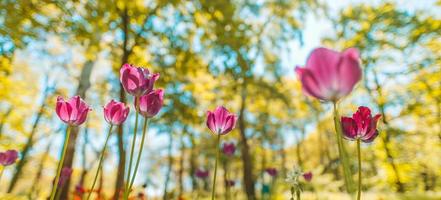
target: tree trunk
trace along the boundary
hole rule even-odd
[[[195,177],[196,167],[197,169],[196,156],[196,150],[195,148],[196,144],[195,139],[193,133],[189,132],[190,142],[191,142],[190,157],[190,174],[192,185],[192,190],[195,191],[198,189],[198,185],[197,180]]]
[[[30,196],[32,197],[34,191],[35,192],[36,192],[35,196],[36,198],[39,197],[38,185],[38,184],[41,180],[43,173],[44,166],[49,156],[49,152],[52,146],[52,144],[53,140],[50,140],[45,150],[38,167],[37,170],[37,172],[32,184],[30,192]],[[32,199],[34,198],[30,198]]]
[[[12,113],[13,107],[9,107],[5,114],[3,116],[0,121],[0,139],[2,136],[3,131],[3,127],[5,123],[8,116]]]
[[[49,94],[49,90],[50,86],[46,83],[46,87],[44,90],[42,101],[35,119],[32,126],[31,131],[28,137],[25,145],[21,153],[21,158],[17,164],[16,169],[14,173],[7,191],[11,193],[15,187],[20,177],[22,171],[24,167],[28,160],[28,154],[32,147],[34,143],[34,139],[35,135],[37,132],[38,125],[44,112],[46,105],[46,101],[47,97]]]
[[[90,76],[94,65],[94,61],[88,60],[83,67],[82,71],[81,72],[79,83],[76,94],[80,96],[84,99],[86,98],[86,93],[87,91],[90,87]],[[79,127],[72,127],[71,130],[70,135],[70,139],[68,144],[64,162],[63,167],[65,167],[72,168],[76,147],[77,140],[79,132]],[[70,186],[70,180],[72,179],[68,179],[63,187],[61,189],[60,187],[61,191],[60,199],[68,199],[69,190]]]
[[[245,131],[246,131],[245,122],[244,116],[246,108],[246,96],[245,91],[243,91],[241,96],[241,103],[240,112],[238,120],[240,136],[242,160],[243,164],[243,179],[245,187],[245,189],[248,200],[255,200],[256,198],[255,194],[254,179],[252,171],[253,169],[253,162],[249,151],[248,139],[247,139]],[[245,88],[242,89],[245,90]]]
[[[183,186],[183,177],[184,169],[185,149],[186,151],[183,138],[185,136],[181,135],[180,138],[180,149],[181,153],[179,161],[178,179],[178,198],[179,200],[182,196],[184,191]],[[186,128],[184,128],[184,132],[186,132]]]

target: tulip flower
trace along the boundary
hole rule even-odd
[[[8,150],[5,152],[1,152],[0,155],[0,165],[2,165],[4,167],[14,164],[18,157],[18,152],[15,150]]]
[[[378,136],[377,123],[381,116],[380,114],[376,114],[373,118],[371,114],[371,110],[368,107],[360,106],[357,111],[357,112],[353,114],[352,118],[350,117],[341,117],[341,121],[343,133],[344,138],[350,140],[356,140],[360,139],[362,142],[369,143],[371,142]]]
[[[153,90],[153,88],[155,81],[159,78],[159,74],[157,73],[153,74],[149,72],[149,70],[144,68],[138,67],[128,64],[124,64],[120,70],[120,81],[125,91],[130,94],[136,97],[138,97],[147,93],[148,93]]]
[[[302,84],[303,89],[305,93],[311,96],[324,101],[331,101],[335,102],[350,93],[355,85],[361,78],[362,73],[359,64],[359,52],[354,48],[350,48],[341,53],[325,48],[318,48],[313,50],[308,59],[304,68],[297,66],[295,70]]]
[[[101,169],[102,164],[104,157],[105,152],[107,147],[108,141],[111,135],[113,126],[116,125],[120,125],[127,119],[129,112],[129,107],[123,103],[112,100],[104,106],[104,117],[106,121],[110,124],[110,126],[104,145],[103,149],[101,150],[100,157],[97,170],[94,177],[91,188],[91,191],[93,191],[98,177],[99,172]],[[87,198],[87,200],[89,200],[91,196],[92,192],[90,192]]]
[[[63,167],[62,169],[60,178],[58,182],[58,186],[62,187],[65,183],[70,177],[73,171],[73,169],[68,167]]]
[[[206,123],[208,127],[212,132],[213,133],[217,135],[217,139],[216,148],[219,148],[220,140],[220,136],[228,133],[233,129],[234,129],[237,119],[236,115],[229,112],[226,108],[222,106],[218,106],[213,112],[208,110],[207,115],[207,119]],[[217,164],[219,157],[219,151],[220,150],[216,149],[216,158],[215,165],[213,182],[211,199],[214,200],[217,170]]]
[[[200,168],[196,170],[195,175],[197,178],[204,179],[208,177],[209,176],[209,172],[210,171],[206,170]]]
[[[82,97],[76,96],[72,97],[70,100],[66,101],[61,97],[59,96],[57,99],[56,108],[56,112],[59,118],[65,123],[71,126],[78,126],[84,123],[87,117],[88,112],[91,110],[87,104],[80,98]]]
[[[366,143],[370,143],[378,136],[377,123],[381,116],[380,114],[376,114],[373,118],[371,112],[371,111],[368,107],[360,106],[356,112],[350,117],[341,117],[341,124],[343,132],[343,138],[350,140],[357,140],[358,166],[358,187],[357,200],[360,200],[361,196],[362,175],[361,174],[361,141]]]
[[[141,142],[137,159],[133,173],[133,175],[129,176],[127,180],[128,180],[128,186],[127,191],[131,191],[132,186],[133,186],[141,157],[143,149],[145,139],[148,120],[148,119],[153,117],[158,114],[163,105],[163,101],[164,91],[161,89],[156,89],[158,90],[153,90],[147,94],[143,95],[139,97],[139,101],[138,110],[141,115],[145,117],[144,121],[143,132]],[[129,173],[131,170],[131,160],[133,159],[130,159],[129,168]],[[126,196],[128,195],[127,193]]]
[[[129,107],[127,106],[123,103],[114,101],[115,100],[111,100],[104,108],[104,117],[107,122],[113,125],[119,125],[123,123],[127,118],[129,113]]]
[[[268,175],[272,176],[270,177],[275,177],[278,173],[277,169],[273,168],[268,168],[264,170],[266,171],[264,172],[268,173]]]
[[[58,116],[64,123],[68,124],[66,131],[66,135],[63,146],[63,149],[60,161],[58,164],[56,176],[53,188],[51,192],[50,200],[54,200],[56,194],[61,173],[67,148],[69,142],[70,134],[70,130],[71,126],[78,126],[84,123],[87,117],[88,112],[91,110],[87,104],[78,96],[73,97],[66,102],[60,95],[57,99],[56,108],[56,112]]]
[[[223,149],[222,147],[223,152],[226,156],[230,156],[234,155],[236,148],[234,143],[233,142],[229,143],[227,142],[223,144]]]
[[[307,173],[303,173],[303,175],[302,175],[305,180],[309,182],[311,181],[313,176],[312,172],[305,172]]]
[[[210,130],[215,134],[224,135],[230,132],[235,127],[237,119],[236,115],[229,113],[229,112],[226,108],[222,106],[218,106],[214,112],[208,111],[207,114],[207,125]]]
[[[147,94],[140,97],[139,102],[139,110],[140,114],[147,118],[151,118],[153,117],[159,112],[163,105],[163,99],[164,91],[161,89],[156,89],[158,90],[154,90]]]
[[[2,167],[0,169],[0,181],[3,174],[4,168],[7,166],[14,164],[18,157],[18,152],[15,150],[8,150],[5,152],[0,152],[0,165],[2,165]]]
[[[303,91],[308,95],[323,101],[331,101],[334,105],[334,126],[336,130],[339,155],[342,165],[344,176],[344,182],[348,192],[352,192],[352,180],[347,153],[343,142],[339,114],[338,115],[337,103],[340,99],[348,95],[353,89],[356,84],[362,77],[362,72],[360,66],[360,60],[358,51],[354,48],[349,48],[342,52],[338,52],[327,48],[317,48],[312,51],[307,60],[305,67],[296,67],[295,70],[302,84]]]

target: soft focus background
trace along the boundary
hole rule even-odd
[[[269,185],[274,190],[273,199],[289,199],[289,187],[284,181],[286,173],[295,165],[314,174],[312,181],[304,186],[304,199],[350,199],[342,191],[343,179],[340,170],[332,117],[331,105],[321,103],[302,94],[299,83],[293,70],[296,65],[304,65],[309,52],[315,47],[324,46],[340,50],[355,46],[361,51],[363,78],[352,94],[340,103],[340,111],[344,116],[354,112],[358,105],[365,105],[384,116],[379,124],[380,136],[371,144],[362,146],[365,199],[441,199],[441,1],[433,0],[370,1],[354,0],[331,1],[317,0],[111,0],[71,0],[67,1],[31,0],[0,0],[0,151],[15,149],[20,150],[20,158],[16,164],[6,168],[0,183],[0,199],[45,199],[49,194],[60,154],[66,126],[57,117],[54,109],[56,96],[80,95],[94,108],[86,123],[73,132],[66,162],[75,169],[67,187],[63,191],[63,198],[73,199],[76,185],[90,186],[108,126],[103,119],[102,106],[112,99],[126,101],[132,106],[133,99],[124,93],[119,84],[119,69],[123,63],[132,63],[162,74],[156,86],[165,89],[165,106],[151,124],[133,194],[138,199],[196,199],[209,199],[215,152],[215,138],[205,126],[205,110],[212,110],[218,105],[224,105],[239,116],[237,128],[221,140],[234,142],[238,148],[234,157],[228,158],[230,178],[236,181],[232,199],[262,199],[263,185]],[[98,183],[100,199],[112,199],[116,188],[121,187],[128,144],[133,132],[134,112],[129,119],[112,137],[103,168],[104,172]],[[218,175],[218,199],[224,199],[224,171],[221,163]],[[200,181],[193,175],[198,167],[210,170],[210,178]],[[264,170],[273,166],[279,173],[273,185]],[[354,174],[356,166],[354,143],[348,143]]]

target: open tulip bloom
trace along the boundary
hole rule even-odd
[[[155,81],[159,79],[159,75],[158,73],[152,74],[148,69],[134,66],[129,64],[124,64],[120,70],[120,81],[125,91],[130,94],[136,97],[138,97],[147,93],[153,90],[154,85]]]
[[[68,125],[66,132],[66,136],[64,142],[62,154],[61,158],[58,164],[56,177],[55,179],[54,186],[51,192],[50,200],[54,200],[57,190],[61,172],[70,136],[70,126],[79,126],[85,122],[89,111],[91,110],[89,106],[82,100],[80,96],[75,96],[70,99],[66,101],[61,97],[57,97],[56,112],[61,121],[62,121]]]
[[[115,124],[117,126],[122,124],[127,118],[130,110],[129,107],[124,104],[125,103],[118,102],[112,99],[103,109],[104,109],[104,117],[105,119],[110,125],[103,148],[100,154],[100,157],[97,170],[95,176],[93,180],[92,186],[90,190],[93,191],[95,185],[98,177],[99,172],[101,169],[102,164],[104,157],[105,152],[107,147],[108,141],[111,135],[113,127]],[[92,192],[90,192],[87,197],[87,200],[89,200],[91,196]]]
[[[347,191],[352,193],[352,178],[349,166],[349,162],[347,157],[347,153],[343,142],[340,121],[337,106],[337,102],[342,98],[350,94],[354,87],[363,75],[360,66],[360,60],[358,51],[354,48],[349,48],[342,52],[338,52],[333,50],[321,47],[313,50],[307,60],[305,67],[296,67],[295,71],[302,84],[303,91],[309,96],[311,96],[325,102],[332,102],[334,110],[334,124],[336,131],[338,148],[344,174],[344,180]]]
[[[352,115],[352,117],[342,117],[341,121],[343,133],[344,138],[350,140],[357,140],[358,166],[358,188],[357,199],[359,200],[361,197],[361,186],[362,182],[361,171],[361,151],[360,147],[361,145],[361,141],[366,143],[370,143],[378,136],[377,123],[381,116],[380,114],[376,114],[373,118],[371,114],[371,110],[368,107],[360,106],[357,111],[357,112]]]
[[[211,199],[214,200],[217,170],[217,166],[219,158],[219,152],[220,136],[228,133],[232,130],[234,129],[237,120],[237,116],[236,115],[229,112],[226,108],[222,106],[218,106],[215,110],[216,111],[208,111],[207,114],[207,120],[206,122],[207,126],[212,132],[213,133],[217,135],[216,152],[216,156],[215,167],[213,176],[212,191]]]

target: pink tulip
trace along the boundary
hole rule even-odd
[[[312,172],[306,172],[308,173],[303,173],[303,177],[306,181],[310,182],[311,181],[313,176]]]
[[[371,114],[371,110],[368,107],[360,106],[357,111],[357,112],[353,114],[352,118],[350,117],[342,117],[341,120],[342,127],[345,139],[352,140],[361,139],[362,142],[368,143],[372,142],[378,135],[377,124],[378,121],[381,116],[380,114],[376,114],[373,118]]]
[[[107,122],[113,125],[119,125],[123,123],[126,120],[129,113],[129,107],[127,106],[123,103],[114,101],[115,100],[111,100],[104,108],[104,117]]]
[[[275,177],[278,173],[277,169],[273,168],[268,168],[264,170],[266,171],[264,172],[268,173],[268,175],[272,176],[270,177]]]
[[[8,150],[5,152],[1,152],[0,155],[0,165],[7,166],[14,164],[18,157],[18,152],[15,150]]]
[[[325,48],[318,48],[313,50],[308,59],[305,68],[296,67],[295,70],[299,78],[302,83],[303,91],[307,94],[323,101],[334,101],[334,102],[347,95],[352,91],[354,86],[361,78],[362,73],[359,62],[359,52],[354,48],[350,48],[341,53]]]
[[[208,177],[209,175],[209,171],[207,170],[201,169],[197,169],[195,173],[195,175],[197,178],[204,179]]]
[[[207,114],[207,122],[206,122],[208,127],[214,134],[218,134],[223,135],[228,133],[233,129],[234,129],[237,119],[236,115],[229,112],[226,108],[222,106],[218,106],[214,112],[208,111]]]
[[[232,141],[231,143],[225,142],[223,145],[222,150],[225,155],[230,156],[234,155],[236,148],[234,143]]]
[[[57,99],[56,110],[56,112],[60,119],[64,122],[70,125],[74,126],[78,126],[85,122],[88,113],[91,109],[89,107],[79,96],[75,96],[70,99],[69,101],[65,101],[60,95]]]
[[[163,105],[163,101],[164,91],[161,89],[156,89],[158,90],[154,90],[147,94],[140,97],[139,102],[139,113],[145,117],[149,118],[153,117],[159,112]]]
[[[63,167],[61,173],[58,183],[58,186],[61,186],[65,184],[65,183],[70,177],[73,171],[73,169],[68,167]]]
[[[157,73],[154,74],[150,73],[148,69],[144,68],[137,67],[129,64],[124,64],[120,70],[120,81],[122,85],[126,92],[134,96],[138,97],[142,95],[146,94],[153,90],[153,88],[155,81],[159,78],[159,74]]]

